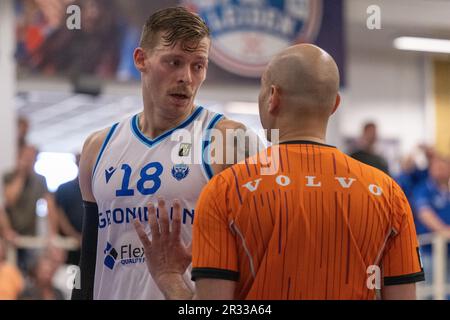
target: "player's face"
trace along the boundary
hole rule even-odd
[[[206,77],[210,44],[210,40],[204,37],[193,50],[184,50],[181,41],[172,46],[167,46],[160,42],[148,55],[148,72],[142,74],[146,90],[154,106],[164,108],[165,111],[176,114],[185,113],[186,109],[192,108],[197,92]]]

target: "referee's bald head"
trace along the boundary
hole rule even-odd
[[[278,128],[282,129],[282,125],[294,125],[317,124],[320,129],[325,129],[329,117],[336,109],[339,104],[340,98],[338,94],[339,86],[339,70],[333,58],[325,51],[315,45],[307,44],[299,44],[287,48],[275,56],[268,65],[261,79],[261,90],[259,99],[262,124],[267,129]]]

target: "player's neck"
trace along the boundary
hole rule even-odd
[[[193,111],[195,107],[193,106],[186,109],[185,113],[175,116],[171,116],[168,114],[160,113],[155,110],[151,109],[150,110],[145,108],[143,112],[139,114],[139,128],[143,134],[151,139],[155,138],[167,131],[180,125]]]

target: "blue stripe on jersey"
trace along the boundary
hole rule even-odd
[[[176,130],[184,128],[190,124],[194,120],[199,116],[203,109],[200,105],[189,117],[178,126],[167,131],[160,135],[154,139],[150,139],[143,134],[139,128],[138,123],[138,114],[132,117],[131,122],[131,127],[133,132],[138,139],[143,143],[149,147],[153,147],[154,146],[172,134]]]
[[[94,168],[92,172],[92,176],[94,176],[95,172],[101,157],[106,147],[106,146],[111,138],[118,125],[118,123],[115,123],[111,128],[108,133],[104,141],[97,158]]]
[[[209,149],[211,141],[211,136],[210,132],[213,127],[217,124],[217,122],[223,118],[223,114],[216,114],[212,119],[209,124],[206,130],[207,134],[207,136],[202,145],[202,161],[203,167],[209,179],[213,178],[213,173],[212,169],[210,165],[210,151]],[[205,154],[205,149],[207,152],[207,161],[205,162],[203,158]]]

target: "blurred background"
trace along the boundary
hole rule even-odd
[[[181,4],[200,14],[212,29],[213,44],[207,78],[197,97],[197,103],[243,123],[257,132],[261,129],[257,103],[261,72],[269,59],[281,49],[298,42],[315,43],[330,53],[338,63],[341,75],[341,106],[329,124],[327,141],[362,161],[388,172],[402,186],[414,211],[417,231],[420,236],[422,258],[427,279],[419,288],[420,299],[447,299],[450,294],[450,264],[447,252],[450,232],[450,2],[445,0],[177,0],[0,0],[0,172],[2,176],[0,203],[0,299],[69,299],[74,271],[73,266],[78,263],[82,215],[81,198],[77,181],[79,153],[86,136],[141,110],[140,76],[133,64],[132,53],[138,43],[143,22],[157,9]]]

